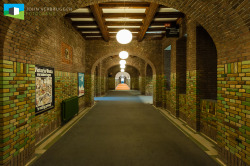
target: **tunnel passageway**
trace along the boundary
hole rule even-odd
[[[33,165],[54,165],[65,165],[110,166],[183,166],[213,166],[218,164],[169,121],[157,111],[154,107],[149,104],[145,104],[140,98],[138,91],[110,91],[106,97],[102,97],[92,109],[60,139],[39,158]]]

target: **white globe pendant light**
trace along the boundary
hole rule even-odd
[[[118,62],[122,65],[123,63],[125,66],[126,62],[125,60],[120,60],[120,62]]]
[[[124,51],[122,51],[119,53],[119,57],[122,59],[127,59],[129,55],[128,56],[128,52]]]
[[[125,64],[123,64],[121,65],[120,66],[121,69],[125,69]]]
[[[122,69],[121,68],[121,72],[124,72],[126,70]]]
[[[121,44],[129,44],[127,43],[131,42],[132,38],[132,34],[129,30],[123,29],[124,30],[120,30],[117,34],[116,37],[117,41]]]

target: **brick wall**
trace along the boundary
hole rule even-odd
[[[218,104],[217,111],[217,119],[218,139],[219,151],[221,156],[224,160],[230,164],[234,163],[246,162],[244,163],[250,164],[249,152],[250,140],[249,142],[250,128],[249,120],[250,114],[250,78],[250,61],[241,61],[243,62],[230,63],[223,65],[218,65],[218,89],[217,100]]]
[[[187,38],[188,37],[184,36],[180,38],[176,41],[176,76],[177,78],[176,77],[177,94],[185,94],[186,92],[186,52]],[[216,77],[216,74],[215,75]]]
[[[145,91],[145,95],[152,96],[153,94],[153,72],[151,67],[149,67],[151,66],[147,64],[146,67],[146,73],[145,71],[146,75],[146,81],[145,79],[146,83],[145,81],[146,86],[144,87],[146,87]]]
[[[35,66],[31,64],[26,64],[18,62],[14,62],[5,60],[0,60],[1,79],[0,88],[1,93],[0,100],[0,106],[1,110],[0,115],[1,126],[0,130],[1,138],[1,153],[0,164],[3,164],[7,162],[13,162],[18,158],[22,158],[19,163],[24,163],[28,161],[32,155],[30,155],[34,152],[35,136],[35,125],[36,125],[34,117],[35,117]]]
[[[35,116],[34,108],[35,104],[35,85],[34,66],[37,65],[55,68],[56,72],[74,73],[74,80],[78,80],[76,72],[85,72],[85,41],[81,36],[72,26],[69,21],[60,17],[32,16],[25,16],[25,20],[21,20],[5,17],[1,14],[1,27],[0,58],[7,61],[1,61],[1,70],[5,70],[7,74],[0,76],[1,79],[6,79],[11,75],[13,79],[9,86],[9,93],[6,89],[6,85],[2,84],[8,82],[1,82],[1,95],[1,100],[5,100],[0,104],[8,110],[6,115],[2,109],[0,113],[6,116],[10,113],[8,117],[3,117],[1,124],[2,131],[0,136],[6,138],[4,143],[1,148],[3,148],[1,157],[1,163],[14,165],[18,163],[23,165],[31,158],[34,153],[35,143],[43,138],[57,127],[60,127],[60,101],[72,95],[67,95],[72,86],[68,86],[69,82],[71,85],[72,76],[64,76],[60,77],[66,81],[60,80],[60,84],[56,84],[57,88],[61,88],[60,97],[56,97],[55,108],[45,113]],[[73,52],[71,63],[63,62],[61,49],[63,42],[71,47]],[[80,97],[79,102],[82,110],[85,106],[84,97]],[[6,103],[9,103],[10,108],[7,109]],[[77,81],[74,85],[75,90],[77,87]],[[77,95],[77,92],[73,90],[74,95]],[[3,6],[1,0],[1,11]],[[14,96],[4,96],[7,95],[12,95],[13,92]],[[57,91],[55,95],[60,94]],[[3,65],[2,63],[10,63]],[[7,127],[9,124],[10,128]]]
[[[217,126],[216,121],[217,123],[216,110],[217,105],[216,102],[218,101],[209,99],[203,99],[205,100],[201,100],[201,118],[200,131],[205,134],[209,137],[215,141],[217,141]]]
[[[72,73],[59,71],[55,71],[55,105],[54,109],[52,109],[44,113],[37,116],[35,116],[36,132],[36,142],[38,142],[52,131],[61,125],[61,102],[64,100],[74,96],[78,96],[78,86],[77,80],[78,82],[78,77],[77,73]],[[81,105],[81,101],[85,98],[80,96],[79,100]],[[82,108],[84,107],[80,107],[80,111]]]
[[[179,118],[185,121],[187,121],[187,117],[186,102],[186,94],[179,94]]]

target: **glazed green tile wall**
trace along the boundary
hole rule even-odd
[[[170,110],[172,114],[178,117],[177,106],[177,94],[176,79],[176,73],[171,73],[171,79],[170,94],[170,98],[171,96],[170,103]]]
[[[197,71],[195,70],[191,71],[187,71],[187,77],[186,84],[187,82],[186,89],[186,97],[187,95],[186,102],[186,108],[187,122],[189,126],[196,130],[199,127],[197,126],[199,123],[199,117],[197,117],[199,109],[197,106],[199,105],[197,97]]]
[[[186,103],[186,94],[179,94],[179,115],[180,113],[179,117],[183,120],[186,121],[187,114]]]
[[[218,139],[216,139],[217,133],[217,120],[216,111],[217,101],[215,100],[203,99],[200,104],[201,108],[200,111],[201,109],[200,130],[201,132],[205,134],[209,137],[215,141]]]
[[[16,62],[9,61],[5,60],[0,60],[0,81],[1,79],[0,88],[0,124],[1,152],[0,164],[4,163],[12,158],[27,150],[34,147],[35,139],[35,133],[34,131],[35,123],[34,119],[35,115],[35,66],[31,64],[27,64]]]
[[[152,77],[156,79],[153,79],[154,93],[154,105],[158,107],[161,107],[162,105],[162,91],[161,93],[162,89],[162,83],[163,75],[157,75]]]
[[[216,115],[217,115],[218,143],[219,147],[223,149],[224,148],[245,162],[250,165],[250,61],[245,61],[241,62],[230,63],[222,65],[218,65],[217,70],[217,81],[218,79],[217,86],[218,84],[217,103],[218,105]]]

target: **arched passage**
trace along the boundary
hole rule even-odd
[[[130,90],[130,74],[126,72],[118,72],[115,77],[115,86],[116,88],[114,89],[119,90]]]
[[[145,72],[145,64],[147,63],[151,67],[153,75],[153,96],[153,100],[156,101],[158,97],[156,95],[156,88],[157,78],[156,69],[153,63],[142,55],[140,53],[139,56],[133,54],[129,56],[131,57],[135,57],[138,59],[138,63],[134,63],[136,64],[132,63],[137,61],[133,60],[131,61],[127,61],[130,62],[127,64],[131,64],[130,63],[138,69],[140,73],[139,80],[139,88],[141,92],[141,94],[145,95],[145,81],[146,77]],[[114,55],[114,53],[108,55],[104,56],[103,56],[95,62],[94,62],[92,67],[90,77],[91,77],[90,81],[91,80],[95,81],[94,75],[95,67],[103,63],[103,61],[108,59],[109,57],[113,57]],[[112,59],[112,63],[111,63],[106,66],[105,67],[101,65],[102,67],[100,68],[104,68],[107,69],[112,66],[119,64],[119,58],[115,57],[117,58],[113,58]],[[90,89],[90,104],[93,104],[94,99],[94,95],[93,91],[94,87],[94,84],[88,84],[93,86],[90,87],[86,89]],[[137,89],[137,84],[135,83],[136,84],[132,84],[131,89]],[[113,61],[115,59],[117,60],[115,61]],[[105,71],[104,69],[104,72],[106,75]],[[137,82],[136,80],[135,82]],[[159,81],[158,83],[160,83]]]
[[[133,66],[127,65],[126,67],[126,71],[129,75],[130,80],[129,82],[131,91],[132,90],[139,90],[140,88],[139,79],[140,73],[138,69]],[[120,72],[120,67],[119,65],[115,65],[111,67],[107,70],[107,72],[106,76],[108,76],[107,81],[107,87],[106,91],[109,90],[114,90],[116,86],[116,78],[115,80],[116,74]]]
[[[126,83],[130,88],[130,74],[126,72],[118,72],[115,77],[116,83],[115,87],[116,86],[119,84],[117,83]],[[119,79],[123,78],[123,81]]]

